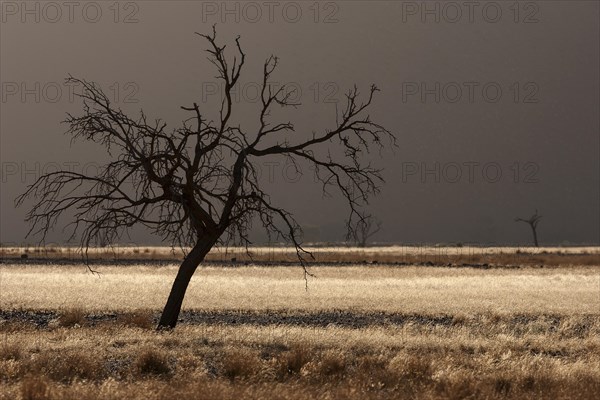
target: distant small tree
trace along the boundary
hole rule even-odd
[[[336,113],[336,119],[328,129],[305,136],[298,135],[292,122],[272,122],[274,107],[296,107],[288,86],[273,83],[271,78],[278,65],[278,57],[270,56],[262,67],[260,99],[256,128],[243,127],[232,122],[235,95],[246,58],[238,37],[235,42],[233,59],[226,56],[224,45],[218,45],[214,28],[211,34],[198,34],[208,42],[209,59],[217,70],[217,78],[223,82],[224,95],[216,121],[207,118],[197,104],[181,108],[191,116],[178,127],[169,130],[162,120],[149,120],[143,112],[132,118],[111,103],[108,97],[95,83],[70,77],[67,82],[82,85],[83,116],[68,115],[66,122],[71,138],[94,142],[104,147],[113,160],[101,168],[97,175],[86,175],[69,171],[57,171],[43,175],[16,200],[19,206],[30,196],[37,199],[26,218],[31,224],[30,234],[41,233],[42,239],[66,211],[72,211],[72,238],[79,234],[81,248],[86,250],[95,243],[113,243],[135,226],[142,226],[167,241],[186,250],[159,322],[159,328],[173,328],[177,323],[185,293],[192,276],[209,251],[217,244],[251,244],[248,235],[253,222],[258,222],[268,233],[292,244],[304,268],[304,258],[313,256],[301,246],[301,227],[290,212],[276,205],[259,181],[258,164],[267,157],[282,157],[294,165],[303,161],[311,165],[325,192],[330,188],[338,191],[349,208],[348,230],[352,229],[369,197],[378,193],[382,182],[381,171],[365,161],[363,155],[373,147],[380,150],[387,145],[395,145],[395,137],[383,126],[371,120],[367,112],[378,89],[373,85],[361,101],[357,87],[347,92],[344,105]]]
[[[361,215],[356,222],[354,227],[348,231],[350,233],[347,239],[354,241],[358,247],[366,247],[371,237],[372,237],[381,230],[382,222],[378,219],[370,214],[368,215]]]
[[[515,218],[515,222],[523,222],[528,224],[531,228],[533,236],[534,244],[537,247],[539,247],[538,239],[537,234],[537,226],[542,216],[538,214],[538,210],[536,208],[535,214],[531,216],[531,217],[527,219],[521,218]]]

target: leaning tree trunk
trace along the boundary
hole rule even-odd
[[[157,329],[171,329],[176,326],[181,309],[184,297],[191,278],[199,265],[217,240],[207,239],[198,242],[187,255],[179,268],[177,275],[173,284],[166,304],[163,310]]]

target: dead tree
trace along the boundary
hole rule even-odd
[[[523,222],[529,224],[532,230],[534,245],[537,247],[539,247],[537,235],[537,227],[539,220],[543,217],[540,215],[538,215],[538,211],[536,208],[535,214],[528,219],[519,218],[515,218],[515,222]]]
[[[355,224],[354,228],[348,232],[351,234],[347,238],[355,243],[359,247],[366,247],[367,244],[370,238],[380,231],[382,226],[382,222],[375,217],[369,214],[370,215],[360,215]]]
[[[271,112],[276,107],[299,106],[290,100],[293,93],[284,85],[272,84],[271,78],[278,65],[278,57],[271,56],[265,61],[262,71],[261,107],[257,116],[258,128],[247,130],[231,122],[234,105],[232,98],[247,58],[237,37],[233,57],[226,56],[225,47],[217,43],[215,27],[210,34],[199,34],[208,44],[207,54],[224,86],[224,94],[217,120],[209,120],[197,103],[181,108],[192,115],[178,127],[170,130],[162,120],[149,120],[142,110],[137,117],[129,117],[119,108],[115,108],[97,84],[70,76],[66,82],[81,85],[84,90],[79,95],[83,103],[83,116],[68,115],[65,122],[72,140],[83,139],[104,146],[113,159],[95,175],[89,176],[70,171],[59,171],[43,175],[15,201],[20,206],[29,196],[36,199],[26,217],[31,226],[28,234],[44,237],[56,224],[60,216],[69,211],[72,238],[77,238],[85,255],[91,244],[101,241],[112,244],[136,225],[142,225],[165,241],[187,251],[176,276],[157,328],[172,328],[176,325],[186,290],[193,274],[213,246],[235,244],[249,246],[248,233],[253,222],[257,222],[271,235],[292,244],[307,276],[306,262],[312,255],[301,245],[301,228],[290,212],[277,206],[259,184],[257,166],[260,160],[269,157],[282,157],[293,163],[310,163],[325,192],[331,188],[340,192],[349,210],[348,229],[352,230],[361,209],[372,195],[377,194],[383,181],[380,170],[360,158],[373,147],[380,150],[390,144],[395,146],[395,137],[389,130],[371,120],[367,112],[378,89],[374,84],[363,98],[356,87],[347,92],[342,108],[336,111],[335,123],[327,130],[304,137],[297,135],[293,122],[273,122]]]

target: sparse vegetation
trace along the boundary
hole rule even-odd
[[[37,328],[27,324],[9,334],[9,341],[18,337],[23,346],[21,358],[0,361],[0,378],[3,382],[2,399],[104,399],[231,398],[237,395],[246,398],[319,398],[382,399],[403,397],[430,398],[534,398],[594,399],[600,391],[600,316],[594,315],[548,317],[544,315],[507,315],[484,314],[471,316],[457,323],[435,324],[414,322],[395,326],[362,328],[269,326],[235,326],[182,324],[180,330],[167,334],[125,327],[114,321],[81,328]],[[166,340],[177,340],[177,346],[172,346]]]
[[[83,265],[37,265],[1,264],[2,290],[0,317],[0,399],[84,399],[309,399],[482,398],[491,399],[596,399],[600,393],[600,318],[598,292],[598,265],[562,267],[462,268],[373,265],[311,268],[317,278],[310,280],[307,293],[298,268],[268,266],[206,267],[194,278],[178,330],[158,333],[153,328],[169,285],[164,276],[176,273],[177,265],[98,266],[101,276],[89,274]]]
[[[85,322],[85,314],[82,308],[71,308],[63,311],[58,320],[58,324],[61,326],[66,327],[82,326]]]

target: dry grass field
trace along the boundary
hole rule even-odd
[[[410,399],[542,399],[596,399],[600,394],[600,266],[598,249],[546,249],[536,252],[490,249],[473,254],[447,251],[443,257],[455,256],[455,261],[440,261],[434,247],[416,254],[384,249],[350,249],[337,255],[322,250],[320,262],[309,269],[317,276],[308,280],[308,291],[300,268],[272,260],[288,261],[285,250],[275,255],[269,264],[251,264],[238,253],[235,262],[213,263],[199,269],[189,288],[179,326],[172,332],[155,332],[154,325],[174,277],[176,265],[164,258],[137,256],[124,265],[99,261],[93,266],[100,274],[91,274],[83,264],[32,256],[25,260],[4,258],[0,267],[0,399]],[[398,258],[421,257],[417,266]],[[352,263],[341,265],[326,264],[337,261]],[[24,249],[14,250],[16,258]]]
[[[358,248],[354,247],[307,247],[313,256],[312,261],[316,263],[392,263],[405,265],[431,263],[436,265],[493,264],[505,266],[540,265],[564,266],[571,265],[599,265],[600,247],[486,247],[462,246],[407,246],[389,246]],[[239,262],[284,263],[297,262],[297,256],[294,249],[287,247],[254,247],[248,250],[240,247],[214,248],[206,257],[206,261],[220,263]],[[181,249],[168,247],[155,247],[123,245],[89,249],[87,255],[88,259],[106,262],[123,260],[160,261],[176,261],[181,259],[183,255]],[[34,259],[53,260],[71,260],[82,259],[82,253],[75,248],[52,246],[39,247],[35,246],[19,247],[3,245],[0,249],[0,258],[17,258],[24,256]]]

